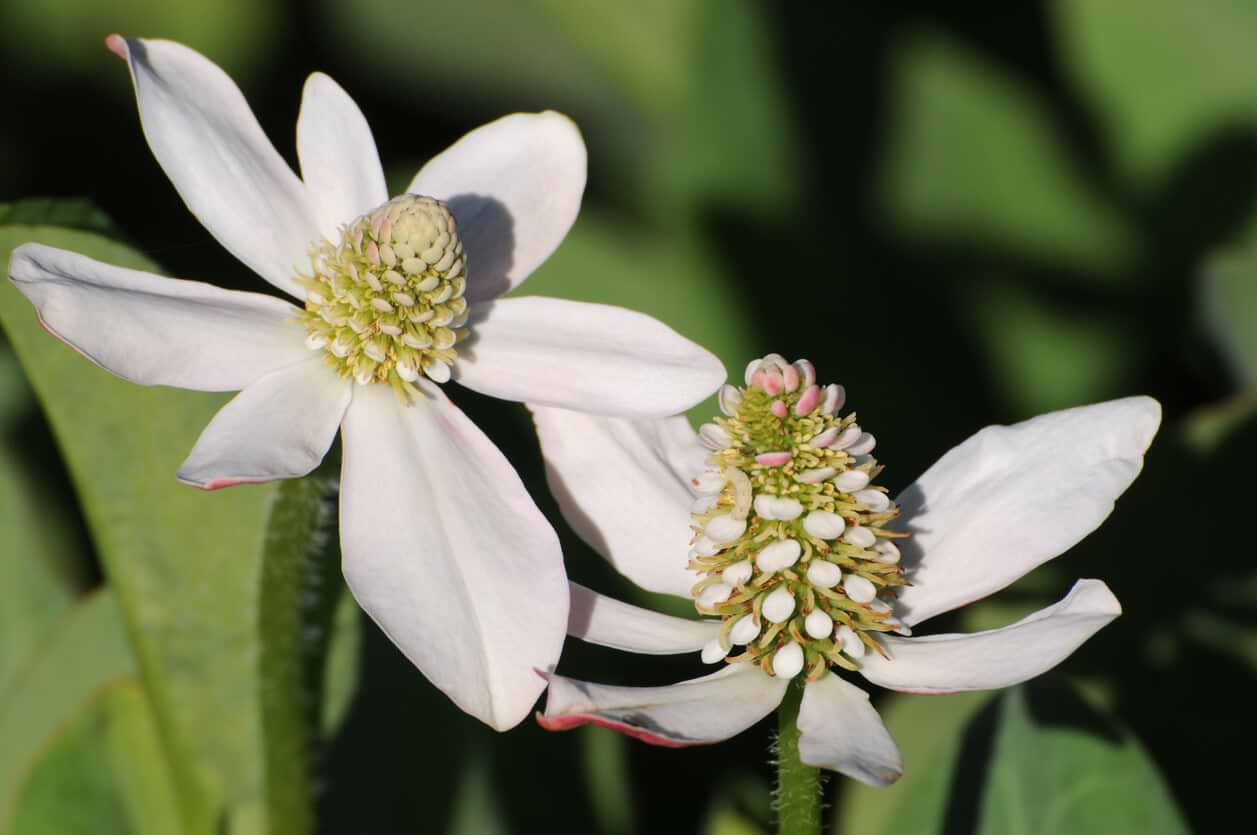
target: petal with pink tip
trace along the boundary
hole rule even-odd
[[[652,744],[667,747],[683,747],[716,743],[742,732],[773,711],[780,703],[789,681],[770,676],[751,664],[736,664],[709,676],[660,687],[621,687],[588,683],[555,675],[549,676],[549,687],[545,712],[537,715],[537,722],[549,730],[565,730],[585,724],[598,724]]]
[[[16,248],[9,259],[9,275],[19,291],[31,301],[46,329],[99,366],[124,379],[144,385],[164,385],[206,391],[241,390],[270,372],[310,359],[302,327],[291,321],[298,311],[285,301],[266,295],[231,291],[198,282],[179,280],[101,263],[85,256],[31,242]]]
[[[221,69],[191,48],[166,40],[124,39],[114,34],[107,41],[110,49],[126,59],[132,76],[143,130],[152,152],[191,212],[227,250],[273,285],[302,300],[306,292],[293,280],[299,270],[308,267],[308,247],[322,238],[317,210],[307,190],[266,137],[239,89]]]

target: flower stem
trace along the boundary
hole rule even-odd
[[[820,770],[802,763],[799,756],[799,734],[797,722],[803,691],[803,684],[795,680],[789,687],[778,711],[777,764],[777,786],[775,795],[779,835],[819,835],[822,830],[822,796],[823,778]]]

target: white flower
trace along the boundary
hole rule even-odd
[[[576,218],[586,179],[586,151],[576,126],[557,112],[510,115],[473,131],[424,166],[401,197],[390,202],[370,128],[352,99],[326,75],[313,74],[305,85],[297,132],[300,180],[268,141],[236,86],[216,65],[184,46],[167,41],[125,40],[115,34],[106,45],[129,63],[147,143],[188,207],[222,245],[271,284],[304,303],[304,310],[276,296],[232,291],[111,266],[68,252],[28,243],[13,252],[9,273],[49,331],[107,370],[132,382],[213,391],[243,390],[215,416],[178,472],[180,480],[206,489],[306,475],[318,465],[340,428],[344,446],[340,515],[344,573],[357,600],[414,664],[461,708],[500,730],[521,721],[545,685],[533,669],[551,669],[557,660],[567,619],[565,579],[558,539],[501,453],[436,385],[449,378],[484,394],[624,417],[661,416],[687,408],[713,392],[724,377],[716,358],[652,318],[619,308],[533,297],[497,298],[523,281],[557,247]]]
[[[647,590],[694,598],[699,611],[720,620],[679,619],[628,605],[573,584],[569,635],[639,654],[702,652],[704,662],[729,664],[713,675],[663,687],[637,688],[585,683],[552,674],[542,726],[560,730],[592,721],[662,746],[714,743],[741,732],[777,708],[793,675],[806,674],[799,721],[801,760],[879,786],[894,781],[903,772],[899,751],[864,692],[830,669],[856,671],[878,686],[915,693],[943,693],[1010,686],[1049,670],[1120,613],[1119,602],[1099,580],[1079,580],[1063,600],[1010,626],[981,633],[906,637],[925,620],[993,593],[1076,544],[1108,516],[1116,499],[1134,480],[1160,420],[1160,406],[1151,398],[1135,397],[1047,414],[1016,425],[988,427],[948,453],[891,503],[864,493],[882,469],[871,457],[872,437],[835,413],[844,398],[815,387],[811,365],[770,356],[748,368],[747,389],[723,396],[729,417],[717,420],[728,436],[747,439],[734,448],[710,451],[682,416],[646,421],[613,419],[533,406],[553,491],[568,522],[622,573]],[[690,516],[692,478],[706,470],[749,479],[756,493],[793,496],[807,516],[783,520],[772,502],[754,501],[743,538],[685,557],[689,542],[708,510]],[[739,565],[766,540],[797,542],[804,552],[796,565],[773,558],[719,596],[702,594],[720,581],[722,566]],[[838,475],[823,483],[800,477],[819,467],[832,467]],[[734,501],[728,485],[717,505]]]

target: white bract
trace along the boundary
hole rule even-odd
[[[534,297],[497,298],[523,281],[561,242],[577,216],[586,178],[586,150],[574,123],[558,113],[514,114],[472,131],[423,167],[402,195],[390,200],[370,128],[352,99],[326,75],[313,74],[305,86],[297,128],[298,178],[267,139],[238,89],[218,67],[189,48],[167,41],[127,40],[115,35],[106,44],[130,66],[145,137],[188,208],[224,247],[299,305],[272,295],[241,292],[110,266],[76,254],[30,243],[15,250],[9,274],[50,332],[108,371],[136,383],[215,391],[241,390],[211,421],[178,473],[179,480],[206,489],[306,475],[318,465],[340,429],[343,439],[340,521],[344,573],[356,599],[414,664],[463,709],[500,730],[521,721],[545,685],[534,669],[553,669],[567,624],[567,592],[558,539],[501,453],[447,398],[439,384],[451,379],[484,394],[621,417],[663,416],[687,408],[715,391],[724,375],[716,358],[652,318],[620,308]]]
[[[622,573],[647,590],[690,598],[707,621],[678,618],[640,609],[574,586],[569,633],[590,642],[646,654],[701,652],[703,661],[727,665],[713,675],[664,687],[638,688],[593,684],[552,675],[541,725],[555,730],[593,722],[663,746],[716,743],[746,729],[776,708],[794,676],[805,678],[799,720],[801,760],[880,786],[893,781],[903,772],[899,751],[863,690],[836,674],[835,667],[860,674],[877,685],[913,693],[942,693],[1003,687],[1022,682],[1058,664],[1121,611],[1117,600],[1102,581],[1080,579],[1060,602],[1007,627],[980,633],[910,637],[922,621],[992,594],[1078,542],[1101,523],[1140,471],[1144,454],[1160,423],[1160,406],[1151,398],[1135,397],[1047,414],[1013,426],[989,426],[948,453],[893,501],[875,482],[882,468],[871,456],[876,441],[840,410],[846,396],[840,386],[818,387],[811,364],[770,355],[748,366],[745,389],[725,386],[719,399],[725,415],[701,438],[682,416],[636,422],[532,405],[552,489],[568,522]],[[696,537],[720,521],[736,534],[686,552]],[[718,501],[691,509],[695,488]]]

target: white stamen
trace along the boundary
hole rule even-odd
[[[696,498],[691,505],[691,513],[696,514],[702,514],[715,508],[719,500],[719,495],[704,495]]]
[[[845,450],[859,440],[863,433],[858,424],[852,424],[843,431],[830,447],[835,450]]]
[[[324,335],[315,333],[310,333],[305,340],[306,347],[311,350],[318,350],[323,348],[327,345],[328,341]]]
[[[734,496],[734,506],[731,512],[735,519],[745,520],[751,508],[753,488],[748,476],[740,469],[733,467],[728,470],[727,477],[730,484],[733,488]]]
[[[831,616],[821,609],[815,609],[804,619],[804,628],[808,635],[815,639],[822,639],[830,637],[834,626],[834,622]]]
[[[726,480],[719,471],[708,470],[692,480],[691,484],[695,492],[701,495],[713,495],[718,494],[723,490]]]
[[[761,628],[751,615],[744,615],[735,622],[728,634],[731,644],[743,645],[748,644],[760,634]]]
[[[876,538],[872,531],[866,527],[860,526],[853,526],[847,528],[842,537],[843,542],[859,548],[868,548],[874,545]]]
[[[730,514],[724,514],[715,517],[708,522],[704,530],[705,535],[714,542],[720,544],[726,544],[740,538],[745,531],[747,525],[745,520],[736,519]]]
[[[786,679],[792,679],[802,671],[804,664],[804,654],[802,649],[797,643],[791,642],[785,645],[774,654],[772,664],[774,675]]]
[[[394,309],[392,305],[386,300],[382,298],[376,297],[371,299],[371,306],[381,312],[392,312]]]
[[[836,471],[835,467],[823,467],[819,468],[805,470],[797,474],[794,478],[799,482],[808,484],[819,483],[828,479],[835,475]]]
[[[731,417],[735,415],[742,399],[742,394],[736,387],[728,384],[722,386],[718,393],[718,403],[721,410],[725,415]]]
[[[431,359],[423,364],[423,371],[429,378],[438,383],[447,383],[451,376],[451,370],[449,365],[438,359]]]
[[[355,381],[360,385],[369,385],[374,379],[374,374],[373,369],[365,368],[359,369],[355,376]]]
[[[889,508],[890,504],[890,500],[886,494],[878,490],[868,489],[856,492],[853,497],[859,502],[867,507],[872,511],[876,513],[882,512]]]
[[[822,401],[821,414],[827,416],[831,416],[841,409],[845,402],[846,394],[843,386],[836,384],[831,384],[826,387]]]
[[[863,604],[868,603],[876,599],[877,587],[869,580],[861,576],[848,574],[843,581],[843,588],[850,599],[855,602]]]
[[[413,383],[419,379],[419,372],[412,366],[404,362],[399,361],[395,366],[398,376],[404,381]]]
[[[866,651],[866,646],[853,629],[845,625],[840,625],[836,631],[836,637],[840,645],[842,652],[853,659],[857,659],[863,657]]]
[[[836,587],[842,579],[841,569],[835,564],[826,560],[814,558],[809,564],[806,575],[809,582],[815,587],[828,589]]]
[[[768,594],[762,605],[761,611],[762,617],[772,623],[781,623],[789,619],[794,611],[796,603],[794,595],[783,586],[778,586],[775,590]]]
[[[801,554],[801,546],[795,539],[786,539],[771,543],[760,551],[756,558],[756,565],[763,572],[772,573],[794,565],[798,560]]]
[[[699,434],[700,439],[705,446],[714,451],[719,451],[731,447],[733,443],[731,438],[725,429],[715,424],[708,423],[700,427]]]
[[[862,470],[852,469],[844,472],[834,478],[833,483],[837,489],[848,494],[862,489],[870,482],[870,477],[868,473]]]
[[[432,343],[431,339],[426,333],[419,335],[408,332],[402,335],[402,342],[409,347],[416,349],[422,349],[431,347]]]
[[[702,590],[697,599],[698,606],[705,609],[710,609],[726,601],[731,595],[733,591],[732,587],[724,583],[717,583],[706,587]]]
[[[863,433],[860,437],[858,441],[847,449],[849,454],[855,456],[865,455],[871,453],[876,445],[875,437],[869,433]]]
[[[713,639],[703,646],[701,653],[701,659],[704,664],[714,664],[719,662],[725,658],[729,653],[729,649],[723,646],[719,639]]]
[[[381,332],[391,336],[400,336],[403,332],[401,328],[394,325],[384,323],[380,323],[377,325]]]
[[[753,573],[753,567],[750,560],[743,560],[726,567],[721,574],[722,581],[731,586],[739,586],[745,584],[751,577]]]
[[[831,540],[840,536],[845,528],[845,520],[840,515],[827,511],[816,510],[809,513],[803,522],[804,530],[810,535],[823,540]]]
[[[722,546],[706,536],[701,536],[693,545],[692,550],[696,555],[703,556],[712,556],[720,551]]]
[[[874,546],[877,553],[876,561],[883,564],[895,564],[899,562],[901,558],[900,550],[891,540],[883,539]]]
[[[754,507],[757,514],[763,519],[788,521],[798,518],[802,513],[802,506],[796,499],[779,497],[769,494],[759,494],[754,499]]]

